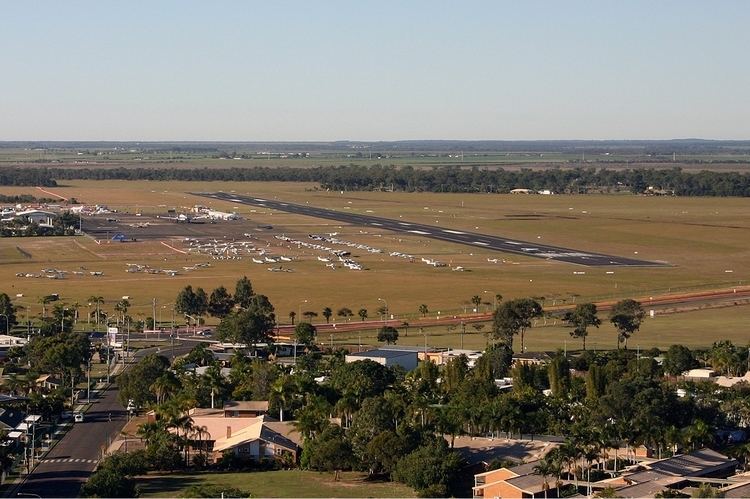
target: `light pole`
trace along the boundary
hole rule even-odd
[[[386,300],[382,298],[378,298],[378,301],[382,301],[384,303],[385,309],[385,317],[387,321],[389,317],[389,309],[388,304]]]
[[[306,299],[304,300],[298,304],[298,321],[301,321],[302,313],[301,308],[303,303],[306,304],[308,303],[308,300]]]

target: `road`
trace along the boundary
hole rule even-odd
[[[218,192],[214,193],[189,193],[194,195],[241,204],[263,207],[285,212],[332,220],[361,226],[365,226],[471,246],[472,247],[587,266],[619,266],[662,267],[668,265],[662,262],[656,262],[582,251],[532,242],[528,242],[497,236],[451,229],[435,226],[371,216],[330,210],[307,205],[301,205],[229,193]]]
[[[93,406],[85,415],[84,422],[75,424],[55,447],[51,450],[17,490],[18,495],[27,497],[31,496],[72,498],[78,496],[81,486],[92,473],[104,449],[120,432],[127,422],[127,414],[118,400],[118,389],[114,383],[97,399],[92,399]],[[175,345],[174,354],[178,356],[187,353],[196,343],[188,340],[185,344]],[[156,349],[147,349],[135,353],[136,360],[150,353],[154,353]]]
[[[93,405],[86,415],[83,423],[75,423],[73,427],[36,468],[18,491],[22,495],[32,494],[44,497],[77,497],[81,484],[85,482],[94,469],[107,443],[119,433],[126,421],[126,413],[117,399],[118,390],[114,384],[97,400],[92,400]],[[111,422],[107,417],[111,413]]]

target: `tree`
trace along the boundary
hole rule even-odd
[[[395,408],[382,396],[374,396],[365,399],[362,403],[361,407],[354,415],[353,422],[347,434],[350,441],[355,455],[363,462],[367,462],[368,458],[368,444],[380,433],[387,430],[395,431]]]
[[[191,285],[188,285],[184,288],[178,294],[175,301],[175,309],[178,313],[186,315],[194,315],[195,313],[197,302],[197,297]]]
[[[103,468],[96,471],[82,486],[81,493],[83,497],[106,497],[121,498],[136,497],[136,493],[135,480],[129,477],[124,476],[114,469],[108,468]]]
[[[332,309],[329,307],[325,307],[322,312],[323,317],[326,319],[326,323],[329,323],[333,313]]]
[[[318,313],[314,311],[306,311],[301,314],[306,318],[307,322],[312,322],[312,319],[318,316]]]
[[[156,396],[152,390],[152,387],[157,380],[166,373],[169,366],[169,361],[164,357],[151,354],[143,358],[131,368],[125,371],[118,376],[119,395],[119,399],[123,406],[127,405],[128,401],[132,399],[135,407],[143,407],[156,401]]]
[[[370,475],[381,474],[390,475],[395,469],[399,459],[407,454],[412,450],[408,445],[404,438],[391,430],[385,430],[378,434],[366,445],[365,460],[369,469]]]
[[[16,308],[13,304],[9,296],[5,293],[0,293],[0,317],[0,334],[5,334],[6,331],[17,323],[15,312],[16,312]]]
[[[57,374],[64,379],[69,379],[70,374],[77,375],[81,373],[80,367],[89,361],[91,353],[90,341],[87,334],[67,332],[59,333],[59,329],[55,334],[47,336],[34,336],[26,347],[26,358],[31,368],[37,372]]]
[[[574,310],[566,313],[562,320],[574,329],[569,334],[575,338],[581,338],[583,343],[582,346],[583,350],[586,350],[586,338],[588,334],[587,330],[589,326],[600,327],[601,321],[597,315],[597,308],[595,304],[591,303],[583,303],[576,306]]]
[[[116,303],[114,307],[115,311],[119,313],[118,323],[125,324],[125,316],[131,304],[128,299],[122,299]]]
[[[294,334],[297,342],[307,346],[313,345],[317,334],[317,329],[311,323],[307,322],[299,322],[295,328]]]
[[[250,304],[251,297],[255,294],[252,287],[251,283],[247,277],[244,276],[236,282],[234,298],[235,303],[242,308],[248,308]]]
[[[290,311],[288,315],[291,321],[291,324],[293,325],[295,324],[296,312],[292,311]]]
[[[258,343],[265,343],[270,341],[275,323],[272,317],[268,315],[256,313],[250,310],[239,310],[231,313],[222,319],[217,329],[219,340],[248,345],[254,345]]]
[[[616,303],[610,311],[610,321],[614,326],[618,332],[618,339],[617,346],[619,350],[620,342],[624,342],[624,348],[627,349],[627,342],[630,336],[639,330],[641,324],[645,317],[645,312],[639,302],[631,299],[625,299]]]
[[[462,466],[461,459],[457,453],[449,448],[444,439],[438,438],[433,443],[418,448],[398,461],[393,475],[395,480],[404,483],[417,490],[422,496],[431,497],[446,497],[452,493],[451,486],[456,484],[458,475]]]
[[[347,439],[344,431],[341,427],[334,425],[329,425],[314,439],[309,438],[305,439],[301,460],[301,465],[305,468],[322,471],[351,470],[354,464],[352,449]]]
[[[358,310],[358,315],[362,321],[365,321],[366,320],[368,316],[368,312],[367,309],[363,308],[362,308]]]
[[[230,313],[234,306],[234,300],[227,290],[224,286],[220,286],[213,290],[208,301],[208,306],[207,311],[212,316],[222,318]]]
[[[476,310],[478,311],[479,307],[481,304],[482,300],[480,296],[478,295],[473,295],[470,300]]]
[[[664,360],[662,365],[665,372],[670,375],[677,376],[690,369],[697,367],[698,363],[690,349],[683,345],[676,345],[671,345],[664,355]]]
[[[524,336],[525,330],[531,327],[533,318],[540,317],[543,311],[541,306],[536,300],[529,298],[523,298],[505,302],[493,313],[493,334],[494,338],[502,340],[510,346],[514,335],[520,334],[521,344],[521,351],[523,352],[525,348],[524,343]]]
[[[425,304],[421,304],[419,307],[418,311],[422,314],[422,318],[423,316],[424,318],[429,311],[428,306]]]
[[[385,326],[379,329],[377,337],[378,341],[385,342],[389,345],[392,343],[396,343],[399,337],[399,333],[397,329],[391,326]]]
[[[206,314],[209,304],[209,299],[205,291],[202,287],[198,287],[195,293],[194,313],[200,317]]]
[[[98,329],[100,322],[100,307],[104,302],[104,298],[101,296],[93,295],[88,298],[89,303],[96,305],[95,315],[96,319],[96,325]]]
[[[337,316],[347,320],[352,317],[353,317],[354,314],[351,309],[350,309],[346,307],[341,307],[337,312]]]

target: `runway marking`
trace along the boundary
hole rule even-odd
[[[66,198],[55,193],[44,189],[41,187],[37,187],[37,189],[46,194],[48,194],[56,197],[64,201],[68,201],[68,198]]]
[[[184,254],[188,254],[188,252],[178,249],[170,245],[165,242],[161,241],[161,244],[179,253]]]

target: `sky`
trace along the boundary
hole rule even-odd
[[[750,66],[748,62],[750,1],[620,1],[406,1],[187,1],[128,0],[66,1],[5,0],[0,15],[0,140],[194,140],[273,141],[452,139],[532,140],[537,139],[658,139],[681,138],[750,139]]]

